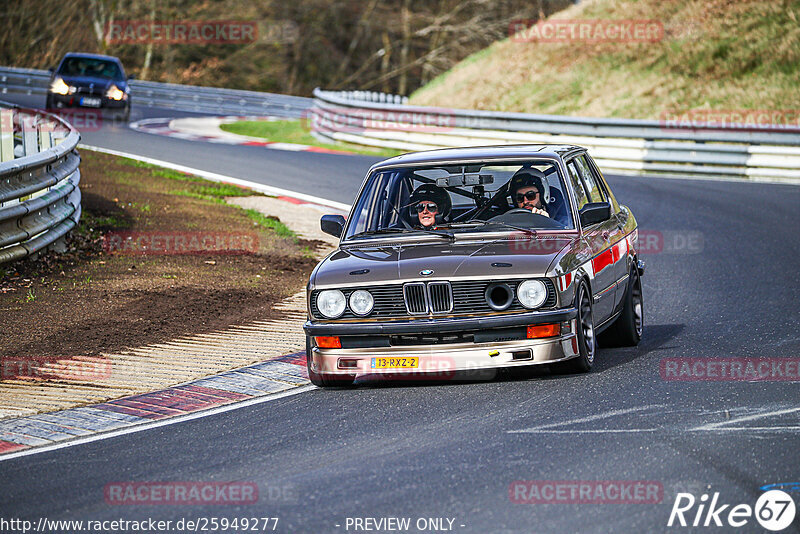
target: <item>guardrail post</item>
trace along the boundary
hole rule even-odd
[[[9,161],[14,158],[13,125],[13,110],[7,109],[0,109],[0,162]]]
[[[36,120],[35,117],[30,117],[25,114],[18,114],[22,136],[22,140],[23,152],[25,156],[29,156],[39,152],[38,137],[38,132],[33,122]]]

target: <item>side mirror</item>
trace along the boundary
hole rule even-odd
[[[130,73],[127,77],[127,80],[133,80],[135,79],[135,75],[131,74]]]
[[[340,238],[342,234],[345,223],[345,218],[341,215],[323,215],[320,222],[321,230],[326,233],[338,238]]]
[[[54,67],[50,67],[47,69],[49,73],[53,74],[55,72],[55,68]]]
[[[580,219],[582,226],[589,226],[607,220],[611,217],[611,204],[608,202],[599,202],[595,203],[587,203],[579,212]]]

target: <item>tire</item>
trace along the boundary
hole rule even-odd
[[[577,324],[577,333],[579,352],[579,356],[560,363],[555,368],[558,372],[570,374],[577,373],[585,373],[591,370],[594,362],[597,346],[593,318],[592,296],[585,282],[581,281],[578,286],[576,297],[576,307],[578,311]]]
[[[310,381],[315,385],[319,387],[348,387],[353,385],[356,377],[355,375],[334,375],[323,373],[318,373],[312,370],[311,362],[312,360],[311,356],[312,352],[310,337],[306,335],[306,346],[307,368]]]
[[[641,340],[643,329],[643,301],[641,281],[638,269],[632,266],[623,303],[623,310],[613,324],[602,334],[601,339],[603,346],[615,347],[630,346],[637,346]]]

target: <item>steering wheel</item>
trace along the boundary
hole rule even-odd
[[[539,214],[534,214],[531,210],[524,208],[513,208],[501,214],[503,215],[518,214],[523,213],[537,215],[541,215]]]

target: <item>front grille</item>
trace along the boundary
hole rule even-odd
[[[427,298],[424,283],[408,283],[403,286],[404,297],[407,310],[410,315],[426,314],[428,310]]]
[[[485,291],[490,284],[500,282],[508,283],[515,295],[511,305],[506,311],[524,312],[528,309],[523,307],[516,298],[516,289],[522,279],[508,280],[456,281],[436,281],[427,283],[428,294],[426,295],[426,283],[420,282],[379,286],[348,288],[342,290],[347,300],[352,292],[359,289],[368,290],[374,297],[374,309],[366,318],[375,319],[401,318],[412,316],[427,315],[429,303],[433,313],[458,315],[481,314],[492,315],[498,313],[489,306],[485,299]],[[554,285],[550,279],[541,278],[547,287],[548,297],[540,309],[554,308],[557,303],[557,296]],[[312,292],[311,313],[315,318],[324,319],[316,305],[316,299],[319,289]],[[340,319],[365,319],[352,313],[348,308]]]
[[[104,92],[102,88],[96,87],[92,88],[86,87],[76,87],[76,93],[80,95],[98,96],[102,96]]]
[[[430,282],[428,285],[429,299],[431,311],[433,313],[447,313],[451,311],[453,306],[452,291],[451,286],[449,282]]]
[[[516,289],[522,279],[515,280],[460,281],[452,281],[452,287],[454,307],[453,314],[460,314],[483,313],[489,314],[496,313],[485,300],[485,293],[487,288],[491,283],[503,282],[510,286],[514,295],[513,302],[506,311],[524,311],[528,310],[516,298]],[[553,308],[556,304],[557,298],[554,285],[550,279],[542,278],[541,280],[547,288],[547,299],[540,309]]]

